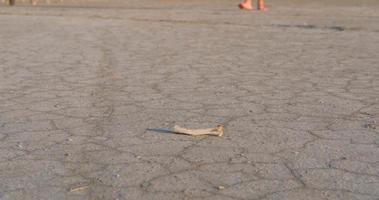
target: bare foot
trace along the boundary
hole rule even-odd
[[[241,3],[238,5],[241,10],[253,10],[253,9],[252,5],[245,3]]]
[[[258,4],[257,7],[258,5],[258,10],[261,11],[267,11],[267,8],[265,6],[264,0],[258,0]]]
[[[268,11],[268,9],[264,7],[265,8],[260,8],[257,10],[262,11]]]

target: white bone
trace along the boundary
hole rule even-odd
[[[190,135],[195,136],[206,135],[210,135],[222,137],[224,133],[224,127],[223,125],[219,125],[215,128],[199,129],[191,129],[183,128],[177,125],[176,124],[172,130],[172,132],[180,134]]]

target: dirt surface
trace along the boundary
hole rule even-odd
[[[205,200],[252,199],[273,200],[379,200],[379,16],[376,1],[277,1],[267,2],[269,12],[242,12],[237,9],[237,1],[159,1],[133,1],[104,3],[72,2],[41,3],[35,7],[19,4],[15,7],[0,6],[0,200],[61,200],[188,199]],[[163,131],[177,125],[189,128],[208,128],[222,123],[225,127],[225,137],[195,137],[173,134]]]
[[[44,6],[71,6],[94,7],[110,7],[129,8],[133,7],[138,8],[157,8],[168,7],[173,6],[183,8],[187,6],[198,7],[198,8],[205,7],[209,6],[215,8],[221,6],[222,9],[226,9],[225,5],[234,5],[239,2],[235,0],[188,0],[184,1],[174,0],[35,0],[37,3],[37,5]],[[379,4],[377,0],[275,0],[273,1],[267,0],[266,3],[269,7],[283,7],[281,6],[290,7],[303,7],[311,7],[320,9],[324,9],[326,7],[365,7],[378,8]],[[31,5],[31,0],[15,0],[16,5]],[[1,0],[0,4],[6,5],[7,0]]]

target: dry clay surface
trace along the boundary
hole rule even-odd
[[[98,8],[38,7],[0,7],[0,200],[121,200],[144,199],[245,200],[249,199],[276,200],[379,200],[379,15],[376,8],[368,6],[340,6],[328,7],[316,6],[292,7],[281,4],[268,4],[270,11],[263,13],[238,11],[235,1],[223,2],[213,6],[210,1],[153,6],[105,9]],[[206,128],[221,124],[225,126],[225,137],[194,137],[167,133],[161,130],[172,128],[175,124],[189,128]]]

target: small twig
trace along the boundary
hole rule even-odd
[[[90,186],[86,185],[84,186],[78,186],[70,188],[69,192],[78,192],[86,189]]]

